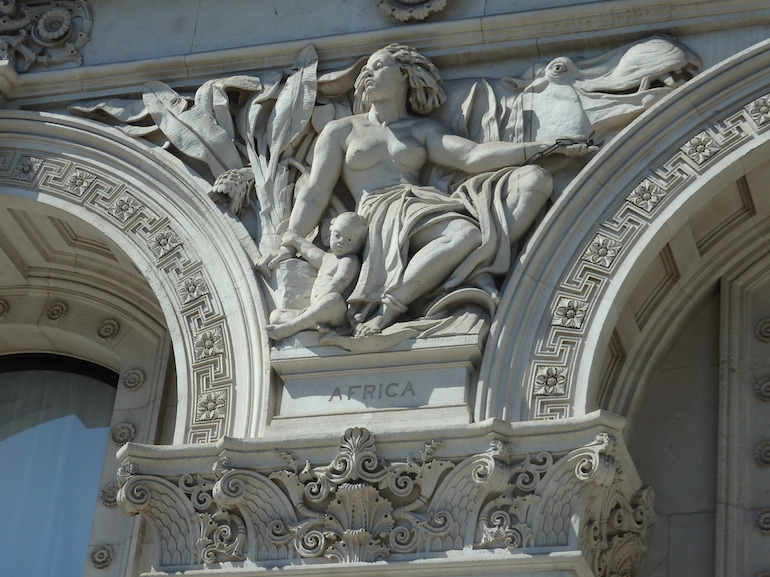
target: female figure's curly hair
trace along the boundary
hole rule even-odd
[[[410,46],[398,44],[391,44],[383,48],[390,53],[399,66],[406,74],[408,85],[407,107],[412,114],[427,115],[446,100],[446,96],[441,86],[443,82],[435,65],[426,57]],[[354,113],[367,112],[370,106],[367,100],[364,80],[367,70],[366,64],[359,74],[355,82],[354,101]]]

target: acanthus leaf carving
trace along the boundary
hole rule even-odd
[[[366,429],[352,428],[342,436],[336,456],[326,465],[303,464],[285,451],[277,454],[289,467],[269,471],[234,467],[229,455],[223,452],[213,466],[213,473],[182,474],[174,478],[142,476],[128,460],[121,469],[120,507],[129,514],[140,513],[163,532],[161,566],[175,568],[231,561],[272,562],[299,557],[341,563],[380,561],[418,552],[443,552],[465,548],[523,550],[540,547],[580,547],[599,577],[635,575],[646,544],[646,532],[652,521],[652,490],[643,487],[634,490],[626,481],[614,452],[615,438],[603,432],[594,441],[571,451],[517,453],[506,441],[494,439],[487,451],[457,459],[439,459],[435,454],[444,443],[429,443],[419,457],[389,463],[378,457],[373,435]]]

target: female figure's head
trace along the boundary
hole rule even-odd
[[[373,100],[377,98],[377,92],[383,89],[376,83],[393,82],[393,73],[386,69],[396,67],[399,71],[399,80],[406,82],[407,92],[407,107],[409,112],[420,115],[427,115],[445,101],[446,97],[441,85],[442,81],[438,70],[430,60],[409,46],[398,44],[390,44],[372,55],[357,77],[355,84],[355,94],[354,113],[368,112]]]

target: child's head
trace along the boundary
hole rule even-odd
[[[364,245],[367,237],[368,229],[368,224],[365,218],[353,212],[346,212],[339,215],[332,220],[330,224],[330,244],[331,252],[336,256],[340,256],[358,253]]]

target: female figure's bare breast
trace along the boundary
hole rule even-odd
[[[345,141],[346,146],[343,173],[344,179],[354,196],[361,192],[382,189],[396,184],[405,183],[417,184],[420,171],[427,160],[427,152],[423,144],[415,134],[415,127],[420,120],[406,120],[383,126],[371,121],[364,117],[351,117],[351,129]]]

